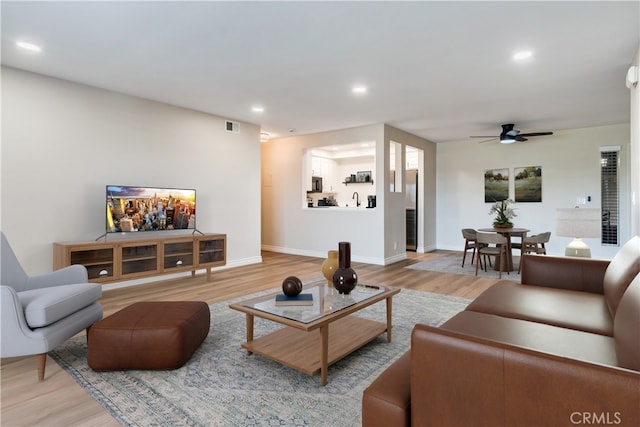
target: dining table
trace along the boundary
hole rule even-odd
[[[476,231],[494,233],[498,233],[506,237],[507,241],[507,256],[506,265],[508,271],[514,271],[512,252],[512,246],[511,237],[514,236],[525,237],[530,230],[525,228],[513,227],[490,227],[486,228],[480,228]],[[499,270],[500,261],[499,258],[496,261],[494,269]]]

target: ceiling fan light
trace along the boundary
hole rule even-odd
[[[500,143],[504,144],[508,144],[515,143],[516,141],[516,139],[512,137],[508,136],[505,137],[500,139]]]

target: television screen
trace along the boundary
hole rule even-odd
[[[196,229],[195,217],[196,209],[196,189],[157,188],[107,185],[106,190],[106,233],[156,231],[182,229]]]

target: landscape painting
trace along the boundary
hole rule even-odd
[[[491,203],[508,199],[509,193],[509,169],[491,169],[489,170],[485,170],[484,177],[485,203]]]
[[[514,168],[514,178],[515,202],[542,202],[542,171],[540,166],[530,166],[528,167]]]

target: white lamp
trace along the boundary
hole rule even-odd
[[[587,244],[582,241],[582,238],[600,237],[602,224],[600,209],[590,208],[558,208],[556,211],[556,235],[566,237],[572,237],[575,239],[565,248],[565,256],[582,257],[591,258],[591,251]]]

